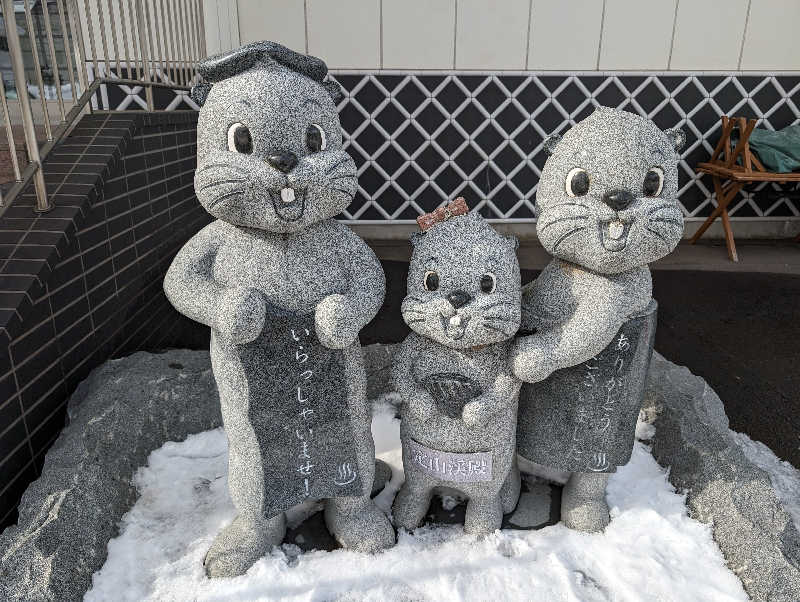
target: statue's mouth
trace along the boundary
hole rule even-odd
[[[627,241],[631,226],[631,222],[625,223],[617,219],[613,220],[605,221],[599,223],[600,235],[601,243],[606,250],[613,252],[621,251],[626,247]]]
[[[274,210],[277,216],[284,221],[291,222],[299,220],[304,213],[306,192],[304,189],[297,189],[285,187],[277,191],[273,190],[269,191]]]
[[[448,317],[440,314],[440,320],[444,331],[447,337],[452,340],[460,340],[464,335],[470,318],[462,315],[455,314],[454,316]]]

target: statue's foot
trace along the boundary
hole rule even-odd
[[[519,469],[515,460],[501,488],[500,497],[503,514],[510,514],[516,507],[519,500],[521,488],[521,479]]]
[[[470,498],[467,503],[464,526],[465,533],[476,535],[484,535],[492,533],[496,530],[501,528],[503,516],[502,504],[499,495],[485,498]]]
[[[594,500],[592,501],[583,501],[575,505],[569,505],[566,507],[562,502],[561,515],[561,519],[565,525],[571,529],[586,532],[601,532],[610,522],[609,508],[604,500]]]
[[[374,503],[369,496],[355,498],[351,497],[333,498],[326,500],[324,515],[325,521],[329,531],[339,543],[344,548],[364,553],[373,553],[391,547],[396,541],[395,532],[388,518]]]
[[[568,527],[572,529],[587,532],[598,532],[603,530],[610,522],[609,508],[605,500],[605,489],[610,475],[606,473],[572,473],[562,492],[561,511],[561,520]]]
[[[371,497],[374,497],[380,493],[385,487],[392,477],[392,468],[385,462],[376,458],[375,465],[375,469],[371,493]]]
[[[206,573],[210,578],[226,578],[233,577],[243,574],[274,545],[279,545],[283,540],[286,529],[285,515],[282,513],[268,520],[254,520],[238,516],[218,534],[206,555],[204,562]]]
[[[423,489],[418,487],[411,487],[407,479],[395,498],[392,509],[392,514],[395,526],[411,531],[417,528],[422,522],[430,506],[432,495],[432,488]]]

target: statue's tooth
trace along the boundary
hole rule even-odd
[[[284,203],[292,203],[295,199],[295,194],[293,188],[282,188],[281,191],[281,198]]]
[[[610,223],[608,227],[608,233],[610,238],[617,240],[623,235],[624,231],[624,226],[622,222],[617,220]]]
[[[452,317],[451,317],[449,321],[449,324],[454,327],[459,327],[461,324],[461,317],[457,315]]]

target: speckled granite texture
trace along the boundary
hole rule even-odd
[[[517,450],[525,458],[561,471],[605,473],[612,472],[629,461],[633,447],[636,421],[639,415],[656,327],[657,303],[653,299],[645,311],[625,322],[607,347],[594,357],[578,365],[557,370],[545,380],[525,386],[526,395],[518,423]],[[569,447],[563,448],[563,441],[570,441]],[[565,403],[565,399],[578,400],[574,403]]]
[[[643,408],[647,421],[654,424],[653,454],[659,463],[670,468],[669,479],[676,487],[687,491],[687,504],[693,517],[709,524],[728,565],[742,581],[747,592],[754,600],[774,602],[795,602],[800,599],[800,533],[782,503],[769,474],[754,464],[739,444],[740,439],[730,429],[722,401],[703,379],[692,374],[687,368],[675,365],[655,352],[650,366]]]
[[[302,56],[271,42],[260,42],[204,60],[198,69],[212,84],[199,115],[195,188],[201,204],[217,219],[191,239],[177,255],[163,283],[168,297],[179,312],[212,328],[211,353],[229,445],[230,491],[238,512],[237,520],[219,535],[206,558],[206,571],[214,577],[242,574],[260,556],[283,539],[285,523],[279,514],[301,500],[357,496],[357,500],[331,502],[325,518],[333,534],[344,546],[367,553],[393,544],[395,535],[388,520],[369,498],[375,466],[364,370],[357,334],[374,317],[383,300],[386,282],[378,260],[362,240],[332,218],[351,202],[357,186],[355,165],[343,148],[337,110],[328,87],[322,85],[326,64],[317,58]]]
[[[70,422],[47,454],[41,477],[30,485],[20,503],[18,524],[0,534],[0,601],[70,602],[81,599],[91,584],[92,574],[105,563],[107,541],[117,535],[118,521],[137,499],[132,477],[138,467],[146,464],[149,453],[169,441],[180,441],[190,434],[217,427],[221,424],[218,397],[207,352],[171,351],[166,354],[137,353],[121,360],[109,360],[82,382],[71,398],[68,411]]]
[[[555,257],[537,278],[523,289],[522,329],[535,334],[517,339],[512,362],[515,375],[528,383],[543,381],[554,371],[588,363],[609,345],[627,320],[646,309],[651,300],[652,284],[648,264],[674,250],[683,233],[683,217],[676,198],[678,185],[677,152],[686,138],[680,130],[661,131],[651,121],[624,111],[601,107],[563,135],[550,138],[545,147],[551,154],[544,165],[537,194],[537,234],[544,248]],[[604,486],[579,486],[575,481],[571,487],[583,495],[562,498],[562,519],[569,525],[582,530],[595,531],[604,528],[610,518],[604,499]],[[543,449],[561,449],[567,457],[574,442],[573,430],[581,430],[581,406],[590,402],[564,389],[561,403],[570,405],[575,424],[552,430],[537,430]],[[526,385],[520,393],[520,424],[540,425],[549,421],[553,404],[536,404],[534,389]],[[616,439],[606,439],[603,450],[586,450],[624,459],[628,458],[634,435],[615,428]],[[570,463],[574,481],[583,479],[586,462]],[[623,416],[613,409],[618,424],[635,424],[632,410]],[[631,376],[629,380],[644,381],[642,374]],[[616,381],[608,379],[609,396]],[[528,441],[523,430],[521,439]]]
[[[394,382],[403,399],[401,433],[406,480],[394,503],[393,514],[396,525],[409,529],[417,528],[427,511],[435,488],[445,486],[456,489],[468,497],[464,531],[483,535],[501,527],[502,515],[515,507],[521,487],[515,452],[515,431],[519,381],[511,374],[507,364],[511,341],[520,323],[520,275],[516,252],[516,241],[497,234],[477,213],[453,217],[412,238],[414,246],[402,316],[412,330],[395,357]]]
[[[118,520],[137,497],[129,479],[137,467],[145,463],[149,451],[169,440],[180,440],[189,433],[220,426],[219,404],[208,353],[173,350],[161,355],[140,353],[102,365],[77,390],[70,405],[71,422],[47,456],[41,478],[31,485],[21,501],[19,525],[0,533],[0,600],[35,602],[70,602],[81,599],[91,583],[91,575],[105,563],[107,541],[116,534]],[[756,466],[735,442],[737,435],[730,431],[722,402],[704,380],[655,353],[650,364],[643,408],[646,420],[656,425],[652,451],[661,464],[670,468],[669,479],[678,487],[687,489],[687,503],[694,518],[707,522],[729,566],[736,571],[753,599],[786,602],[800,600],[800,535],[782,505],[768,474]],[[378,394],[390,391],[389,369],[398,346],[372,345],[363,349],[371,390]],[[137,440],[140,445],[116,446],[113,442]]]

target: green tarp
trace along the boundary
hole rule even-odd
[[[751,149],[757,156],[767,170],[780,173],[786,173],[794,171],[800,168],[800,124],[785,127],[779,131],[774,131],[763,129],[754,129],[749,138],[749,144]]]

